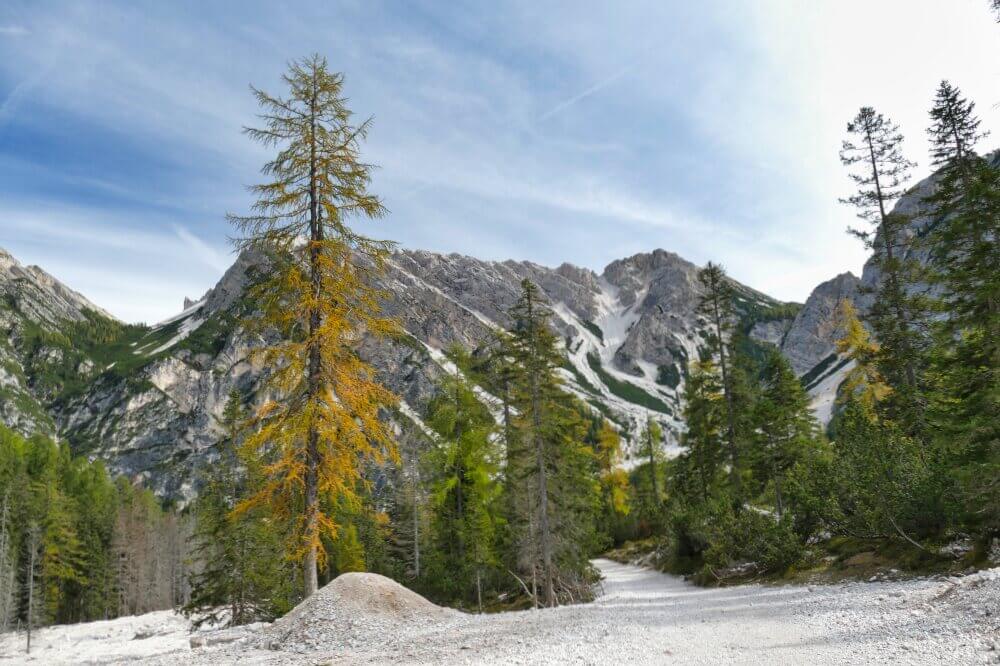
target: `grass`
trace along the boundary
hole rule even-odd
[[[614,377],[605,371],[599,358],[594,353],[587,353],[588,364],[591,368],[614,395],[627,401],[659,412],[672,415],[673,411],[666,403],[637,386],[628,382],[622,381]]]

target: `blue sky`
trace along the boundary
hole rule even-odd
[[[56,2],[5,0],[0,7],[0,247],[41,266],[124,320],[154,322],[179,310],[184,296],[196,297],[212,286],[232,260],[225,212],[245,212],[251,200],[243,186],[256,182],[267,153],[239,133],[256,111],[247,85],[280,93],[279,77],[288,60],[318,51],[346,76],[346,91],[358,116],[375,116],[364,156],[380,166],[373,189],[383,196],[392,214],[365,231],[410,247],[556,265],[565,261],[599,270],[613,259],[662,246],[700,264],[710,259],[723,263],[737,279],[782,299],[803,300],[817,283],[845,270],[859,271],[865,253],[844,231],[854,218],[836,199],[850,190],[836,155],[845,124],[861,104],[872,104],[901,123],[918,176],[927,172],[926,111],[938,80],[947,76],[973,98],[994,136],[983,147],[1000,146],[1000,28],[991,22],[986,0],[910,0],[639,2],[169,2]]]

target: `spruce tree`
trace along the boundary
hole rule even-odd
[[[934,215],[934,223],[925,239],[933,256],[932,280],[941,290],[942,317],[937,322],[934,348],[931,357],[936,390],[930,413],[940,433],[940,462],[956,469],[964,491],[967,516],[977,516],[976,522],[1000,521],[1000,504],[997,500],[997,473],[1000,468],[1000,425],[995,416],[1000,410],[1000,277],[997,270],[1000,257],[1000,168],[975,153],[976,144],[983,136],[974,103],[963,98],[959,90],[945,81],[939,88],[930,114],[932,122],[928,130],[932,143],[932,158],[939,167],[937,187],[925,201]]]
[[[725,414],[726,418],[725,439],[729,457],[730,470],[729,474],[735,502],[739,503],[742,493],[740,474],[739,447],[737,440],[737,411],[732,362],[728,347],[735,319],[732,286],[722,266],[709,262],[697,275],[702,286],[703,292],[699,300],[698,313],[707,318],[709,326],[708,347],[713,359],[718,359],[718,366],[721,372],[721,383],[725,404]]]
[[[808,396],[784,356],[778,350],[770,350],[761,369],[759,394],[754,404],[755,442],[753,453],[757,479],[770,482],[774,491],[776,512],[779,520],[784,516],[785,507],[782,492],[783,482],[792,466],[805,457],[807,450],[815,445],[819,427],[810,409]]]
[[[0,499],[0,634],[4,633],[14,622],[17,611],[17,560],[14,539],[14,532],[11,508],[12,503],[11,488],[7,486],[3,495]]]
[[[718,473],[722,466],[723,450],[726,425],[725,401],[719,373],[712,359],[692,362],[685,384],[683,401],[686,429],[681,439],[685,450],[681,457],[687,473],[681,475],[684,493],[690,498],[695,498],[704,504],[708,502],[710,494],[715,486]]]
[[[926,401],[922,374],[926,341],[921,329],[926,307],[909,289],[920,279],[919,266],[907,256],[905,228],[909,221],[906,217],[889,211],[892,205],[904,191],[904,185],[914,164],[902,155],[902,137],[896,125],[870,107],[863,107],[847,127],[849,138],[843,142],[840,157],[843,164],[852,169],[848,174],[858,187],[857,193],[841,201],[856,207],[858,217],[873,225],[870,229],[849,229],[850,233],[863,241],[874,253],[873,259],[881,272],[880,284],[875,288],[874,302],[865,316],[879,343],[877,365],[888,383],[894,390],[882,408],[898,422],[906,425],[910,433],[920,434],[923,430]]]
[[[323,537],[335,538],[340,525],[323,505],[337,506],[339,498],[354,498],[366,463],[397,459],[392,432],[379,418],[380,409],[394,405],[395,398],[376,380],[374,370],[357,356],[355,347],[362,331],[375,337],[389,334],[395,327],[378,313],[381,294],[370,285],[369,276],[382,270],[392,244],[360,235],[347,226],[352,217],[377,219],[387,212],[379,198],[368,190],[373,167],[360,159],[360,147],[370,128],[370,119],[355,125],[343,93],[343,75],[329,72],[326,60],[316,55],[292,64],[283,78],[289,89],[289,97],[276,97],[254,88],[265,126],[245,129],[251,139],[280,151],[262,170],[272,181],[251,188],[258,197],[251,216],[229,216],[242,235],[237,247],[268,256],[271,275],[248,291],[260,315],[247,323],[263,335],[276,329],[283,337],[263,349],[261,357],[271,372],[264,380],[263,391],[274,396],[257,413],[258,429],[246,439],[242,450],[249,457],[274,456],[264,468],[267,481],[241,507],[268,505],[277,519],[292,521],[291,554],[303,563],[305,596],[318,589],[318,568],[324,563]]]
[[[229,395],[223,412],[222,423],[225,433],[218,443],[218,460],[209,472],[193,509],[195,521],[193,554],[201,566],[191,577],[191,598],[183,609],[196,627],[205,623],[218,624],[225,618],[229,627],[274,618],[282,608],[284,586],[280,537],[258,509],[236,513],[236,506],[255,480],[249,471],[241,467],[238,454],[247,416],[244,409],[242,396],[235,388]]]
[[[437,433],[438,438],[428,457],[433,477],[431,495],[434,508],[435,556],[439,565],[438,577],[456,585],[454,592],[461,597],[470,598],[474,589],[477,607],[482,608],[482,579],[485,571],[496,563],[495,541],[499,517],[494,506],[499,494],[499,486],[496,479],[500,456],[494,436],[496,425],[488,409],[480,403],[472,389],[460,379],[448,378],[441,385],[440,392],[431,405],[428,425]]]
[[[600,503],[600,492],[594,452],[585,442],[587,428],[579,405],[563,388],[558,370],[562,364],[562,352],[550,324],[551,312],[537,286],[527,279],[521,282],[522,294],[509,313],[514,323],[508,347],[511,363],[511,402],[515,435],[513,451],[508,452],[508,468],[504,471],[509,485],[530,491],[530,504],[513,516],[524,563],[533,576],[540,565],[545,604],[551,607],[557,604],[560,590],[573,598],[588,592],[589,582],[587,578],[589,552],[596,542],[597,534],[593,522]]]

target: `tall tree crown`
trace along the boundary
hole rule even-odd
[[[858,187],[857,193],[841,201],[856,207],[860,218],[876,224],[884,223],[889,206],[905,191],[904,186],[915,163],[909,161],[902,154],[902,136],[897,125],[870,107],[862,107],[855,118],[846,125],[849,138],[842,142],[840,158],[844,165],[850,167],[858,166],[848,174]]]

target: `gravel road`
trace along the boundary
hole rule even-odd
[[[599,559],[595,563],[604,574],[603,593],[593,604],[479,616],[435,611],[422,620],[385,624],[386,617],[354,612],[348,620],[303,624],[303,634],[319,640],[289,638],[269,649],[253,647],[274,631],[256,629],[239,642],[190,650],[186,633],[164,628],[161,652],[151,645],[127,658],[129,648],[138,649],[150,639],[118,643],[105,628],[92,644],[82,638],[87,630],[76,624],[77,638],[51,636],[52,651],[47,653],[42,636],[35,663],[52,663],[233,664],[506,664],[798,664],[967,664],[1000,663],[1000,569],[987,570],[966,577],[808,586],[774,586],[752,585],[718,589],[698,588],[670,575]]]

